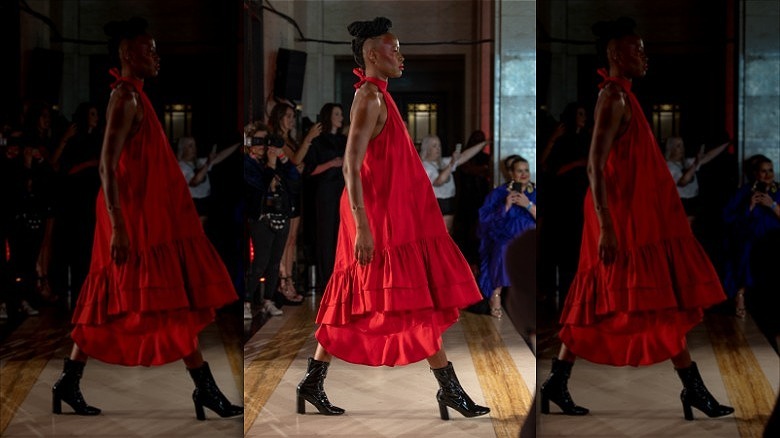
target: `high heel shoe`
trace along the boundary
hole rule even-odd
[[[465,417],[474,417],[484,415],[490,412],[490,408],[478,405],[474,402],[462,388],[454,371],[453,364],[449,361],[447,367],[436,369],[431,369],[440,387],[436,396],[440,412],[440,416],[442,420],[449,420],[448,407],[455,410]]]
[[[288,303],[293,305],[302,303],[304,298],[302,295],[298,294],[295,288],[291,277],[281,277],[279,286],[278,290],[284,297]]]
[[[684,418],[689,421],[694,420],[692,408],[693,406],[705,414],[709,417],[718,417],[728,415],[734,412],[734,408],[732,407],[719,404],[715,398],[711,395],[704,384],[697,367],[696,363],[693,361],[689,367],[676,370],[684,386],[680,396],[683,407]]]
[[[305,402],[307,401],[317,408],[321,415],[340,415],[344,413],[344,409],[334,406],[330,403],[323,387],[325,376],[326,378],[329,362],[319,361],[310,357],[308,360],[308,365],[306,373],[297,387],[297,414],[305,414]]]
[[[205,420],[205,412],[203,408],[206,407],[216,413],[221,417],[230,417],[243,414],[243,407],[231,404],[221,392],[214,379],[207,362],[203,362],[201,367],[187,370],[195,384],[197,386],[192,395],[196,413],[196,418],[201,421]]]
[[[71,407],[77,415],[91,416],[100,414],[101,410],[86,403],[80,390],[79,384],[85,366],[85,362],[75,361],[65,357],[63,371],[57,382],[52,386],[52,413],[57,414],[62,414],[61,402],[63,401]]]
[[[546,381],[542,384],[540,389],[541,397],[541,412],[544,414],[549,414],[549,402],[551,401],[560,407],[565,415],[579,416],[588,414],[589,410],[574,403],[568,390],[568,381],[574,363],[553,358],[551,371]]]

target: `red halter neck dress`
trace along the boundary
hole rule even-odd
[[[374,259],[366,266],[359,265],[354,256],[355,226],[346,189],[342,194],[340,205],[341,219],[333,274],[327,285],[316,320],[320,324],[315,336],[329,353],[348,362],[376,366],[383,365],[392,366],[409,364],[429,357],[441,348],[441,334],[459,318],[459,310],[481,300],[481,296],[468,264],[456,245],[448,234],[430,182],[394,102],[387,90],[387,82],[371,77],[365,77],[360,69],[354,69],[360,80],[355,86],[356,90],[367,81],[375,84],[381,92],[387,108],[387,120],[380,134],[370,140],[361,169],[364,203],[375,246]]]
[[[707,255],[693,235],[673,180],[640,105],[631,90],[631,82],[622,78],[609,77],[602,68],[599,72],[605,79],[600,88],[611,82],[623,89],[630,103],[632,116],[627,131],[616,140],[608,156],[605,171],[608,205],[618,242],[618,253],[615,263],[606,267],[600,260],[598,254],[599,225],[591,192],[587,193],[584,203],[585,218],[578,271],[570,289],[560,320],[563,325],[559,335],[564,344],[575,354],[592,362],[619,366],[628,365],[636,366],[657,363],[680,353],[685,346],[685,334],[702,320],[703,309],[726,299],[717,274]]]
[[[102,188],[98,195],[96,205],[97,220],[90,271],[81,291],[72,319],[74,326],[72,337],[81,350],[90,356],[108,363],[124,365],[159,365],[174,361],[192,353],[198,346],[198,333],[214,319],[215,309],[238,299],[230,278],[218,254],[204,233],[186,183],[152,105],[143,91],[143,82],[131,78],[121,77],[115,68],[111,72],[117,79],[113,86],[132,86],[138,94],[144,113],[140,129],[127,140],[121,152],[117,169],[120,205],[129,236],[130,252],[127,262],[120,267],[111,261],[110,253],[111,225]]]

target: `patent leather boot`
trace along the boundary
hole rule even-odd
[[[308,360],[308,367],[305,375],[297,387],[297,414],[305,414],[305,402],[311,403],[322,415],[340,415],[344,413],[344,409],[334,406],[330,403],[323,387],[329,365],[329,362],[319,361],[310,357]]]
[[[431,369],[439,384],[440,388],[437,393],[436,397],[439,405],[441,420],[448,420],[449,418],[447,407],[454,409],[462,415],[466,417],[474,417],[484,415],[491,411],[488,407],[481,406],[474,403],[462,388],[454,371],[453,364],[450,361],[446,367],[437,369]]]
[[[715,398],[709,393],[699,373],[696,363],[693,361],[689,367],[676,370],[684,386],[680,396],[683,405],[684,419],[691,421],[694,419],[691,407],[694,407],[701,411],[709,417],[718,417],[728,415],[734,412],[734,408],[732,407],[719,404]]]
[[[568,390],[568,381],[574,363],[553,358],[552,361],[552,369],[546,381],[541,385],[540,392],[542,397],[541,402],[541,412],[544,414],[549,414],[549,402],[551,401],[560,407],[564,414],[573,416],[586,415],[589,411],[588,409],[577,405],[574,403]]]
[[[200,368],[187,369],[196,387],[192,395],[196,413],[196,418],[201,421],[205,420],[205,412],[203,408],[207,407],[221,417],[230,417],[243,414],[243,407],[231,404],[219,389],[214,379],[207,362],[204,362]]]
[[[80,390],[79,384],[85,366],[85,362],[75,361],[65,358],[63,371],[57,382],[52,386],[52,413],[57,414],[62,414],[61,403],[63,401],[71,407],[77,415],[83,415],[88,416],[101,414],[101,410],[86,403]]]

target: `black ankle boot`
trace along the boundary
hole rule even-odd
[[[709,392],[703,382],[698,370],[696,363],[693,361],[689,367],[676,370],[684,386],[680,396],[682,401],[685,419],[690,421],[694,419],[691,407],[695,407],[704,413],[709,417],[718,417],[728,415],[734,412],[734,408],[719,404]]]
[[[297,387],[297,414],[305,414],[305,401],[307,401],[317,408],[320,413],[324,415],[340,415],[344,413],[344,409],[334,406],[330,403],[324,391],[323,387],[324,379],[326,378],[329,362],[318,361],[309,357],[307,370],[302,380]]]
[[[449,420],[447,406],[457,411],[462,415],[466,417],[474,417],[484,415],[490,412],[490,408],[478,405],[474,403],[462,388],[454,371],[453,364],[450,361],[446,367],[438,369],[431,369],[440,386],[436,397],[439,405],[441,420]]]
[[[52,387],[52,413],[57,414],[62,414],[61,405],[62,401],[70,405],[77,415],[97,415],[101,413],[101,410],[86,403],[80,390],[79,383],[84,371],[85,362],[73,361],[65,357],[63,371],[59,379]]]
[[[544,414],[549,414],[549,402],[551,401],[560,407],[564,414],[576,416],[581,415],[586,415],[589,411],[588,409],[577,405],[574,403],[568,390],[567,384],[574,363],[553,358],[552,361],[552,369],[546,381],[541,385],[540,392],[542,397],[541,404],[541,412]]]
[[[213,377],[207,362],[204,362],[202,366],[198,368],[188,370],[196,386],[192,396],[196,412],[196,416],[198,420],[205,420],[204,406],[210,409],[221,417],[230,417],[243,414],[243,407],[231,404],[221,392],[216,383]]]

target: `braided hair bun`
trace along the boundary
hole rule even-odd
[[[615,39],[630,35],[635,35],[636,22],[632,19],[628,17],[621,17],[613,21],[599,21],[592,26],[592,32],[597,37],[596,46],[598,59],[604,66],[608,66],[607,47],[609,41]]]
[[[109,38],[108,46],[109,56],[112,64],[118,66],[121,64],[119,57],[119,46],[122,40],[132,39],[138,36],[146,34],[146,30],[148,26],[148,22],[144,19],[139,17],[135,17],[128,20],[118,21],[112,21],[106,24],[103,29],[105,33]]]
[[[352,41],[352,48],[354,57],[357,64],[365,69],[365,65],[362,52],[363,45],[367,39],[375,38],[388,32],[392,26],[392,22],[388,18],[382,17],[377,17],[371,21],[357,21],[353,22],[347,26],[350,35],[354,37]]]

